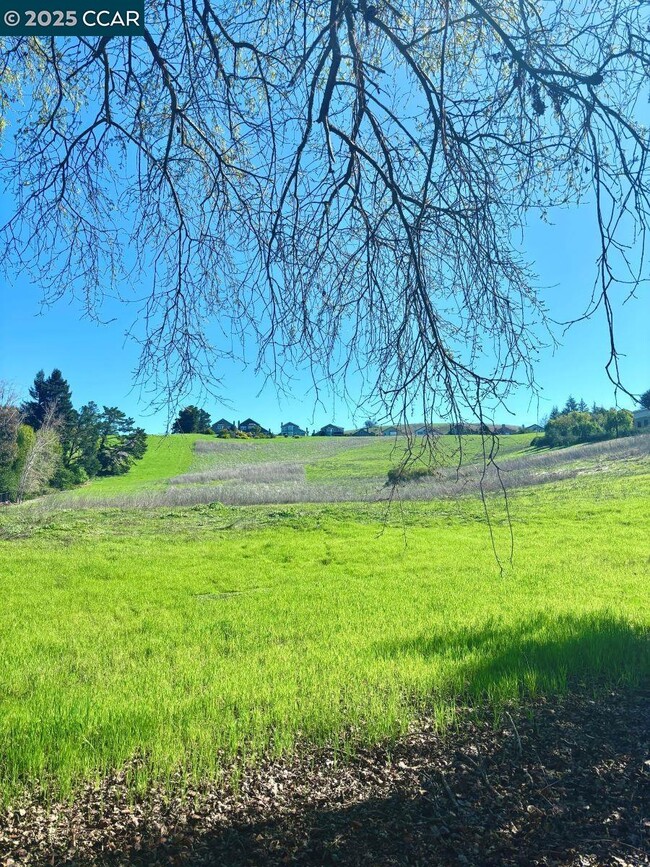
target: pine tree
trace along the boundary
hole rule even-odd
[[[63,377],[60,369],[54,369],[49,377],[45,377],[43,370],[38,371],[34,380],[34,384],[29,390],[31,400],[24,403],[21,408],[24,418],[24,422],[37,431],[44,423],[46,419],[51,417],[56,420],[59,435],[64,440],[69,429],[74,422],[76,414],[72,404],[71,393],[68,383]]]
[[[564,415],[577,411],[578,407],[578,404],[574,398],[570,395],[567,400],[561,414]]]
[[[101,415],[99,409],[92,401],[82,407],[76,415],[75,422],[70,431],[69,437],[64,447],[63,462],[66,467],[80,466],[89,477],[96,475],[100,467],[97,457],[99,443]]]

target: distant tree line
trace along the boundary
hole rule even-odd
[[[134,462],[142,458],[146,450],[146,432],[117,407],[100,406],[91,401],[77,410],[73,407],[70,387],[59,369],[54,369],[48,377],[41,369],[36,375],[27,400],[20,404],[6,385],[0,385],[0,495],[13,501],[20,501],[43,492],[49,488],[67,489],[83,483],[94,476],[118,475],[127,472]]]
[[[583,399],[576,400],[573,396],[569,396],[563,408],[553,407],[546,422],[543,435],[534,439],[532,445],[539,447],[556,447],[623,437],[633,433],[633,415],[629,410],[612,408],[607,409],[594,403],[590,408]],[[646,396],[650,404],[650,392]]]

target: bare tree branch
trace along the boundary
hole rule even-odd
[[[1,167],[17,206],[2,228],[4,260],[30,269],[50,301],[74,292],[91,315],[100,316],[103,295],[116,293],[139,310],[133,336],[142,344],[138,381],[160,399],[178,401],[198,382],[218,389],[221,359],[245,357],[249,343],[257,347],[256,368],[285,386],[296,369],[310,369],[317,395],[323,382],[332,382],[355,403],[379,401],[394,420],[412,414],[483,420],[485,406],[499,406],[521,382],[534,386],[533,360],[550,335],[532,270],[512,240],[534,213],[583,201],[592,207],[601,241],[595,289],[585,300],[585,317],[603,310],[610,333],[606,371],[621,388],[613,319],[617,305],[648,277],[645,242],[649,214],[648,129],[639,122],[650,73],[648,5],[615,0],[504,3],[500,0],[417,0],[407,5],[346,0],[262,0],[248,4],[170,0],[158,12],[149,8],[145,38],[3,38],[0,43],[3,107],[16,139],[6,145]]]

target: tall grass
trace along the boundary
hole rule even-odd
[[[303,464],[280,462],[268,462],[266,463],[240,464],[233,466],[221,466],[215,469],[198,472],[185,473],[168,479],[170,484],[204,484],[214,481],[233,480],[265,483],[277,481],[305,480],[305,469]]]

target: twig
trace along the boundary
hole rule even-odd
[[[509,719],[515,734],[518,748],[518,754],[521,756],[523,752],[522,745],[518,730],[510,713],[506,711],[505,713],[508,718]]]

